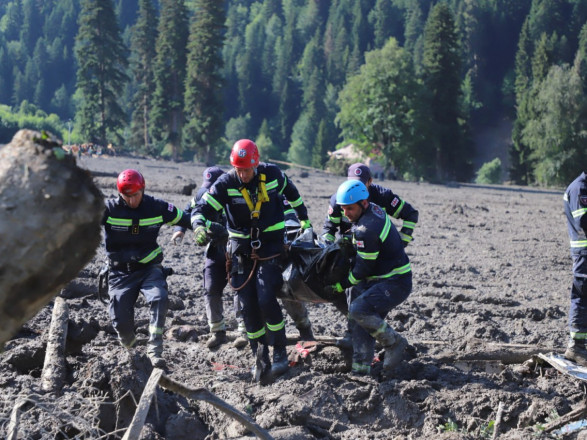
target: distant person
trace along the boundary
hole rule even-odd
[[[370,375],[376,340],[385,348],[383,369],[387,372],[403,360],[408,342],[387,324],[385,318],[389,311],[407,299],[412,289],[412,276],[410,262],[399,234],[389,218],[379,206],[369,201],[370,196],[366,186],[359,180],[348,180],[339,186],[336,195],[336,201],[352,224],[352,239],[357,251],[356,259],[348,277],[331,287],[332,291],[341,295],[346,294],[349,312],[349,326],[351,331],[353,352],[352,359],[352,373],[358,375]]]
[[[230,155],[231,171],[219,177],[198,203],[192,213],[192,222],[195,240],[198,245],[205,245],[208,240],[208,221],[224,208],[229,233],[230,275],[231,288],[237,289],[251,350],[258,358],[255,367],[255,381],[266,382],[286,372],[289,364],[286,348],[285,322],[276,294],[281,288],[283,281],[280,260],[284,247],[285,224],[282,197],[286,198],[295,210],[303,229],[311,227],[306,208],[295,185],[282,172],[277,166],[260,162],[256,144],[249,139],[241,139],[234,144]],[[269,358],[269,346],[273,346],[273,366]]]
[[[104,227],[106,252],[109,264],[108,278],[109,312],[112,323],[122,345],[130,350],[136,343],[134,320],[134,306],[138,298],[139,293],[143,293],[150,307],[149,338],[147,345],[147,354],[155,368],[165,368],[165,362],[162,356],[164,327],[168,306],[168,288],[165,271],[161,263],[163,259],[162,249],[157,242],[159,231],[163,224],[178,225],[190,228],[190,218],[172,204],[145,194],[145,180],[140,172],[129,168],[120,173],[117,180],[118,197],[107,201],[102,223]]]
[[[567,188],[564,194],[564,209],[567,221],[568,233],[570,240],[570,251],[573,262],[573,281],[570,294],[570,306],[568,320],[570,339],[564,357],[575,362],[580,365],[587,367],[587,349],[586,345],[587,339],[587,175],[584,170]]]
[[[379,205],[386,213],[392,217],[403,221],[400,233],[401,241],[406,247],[413,239],[414,229],[418,221],[418,211],[390,190],[386,188],[374,183],[368,166],[362,163],[355,163],[348,168],[347,177],[348,180],[359,180],[367,187],[369,194],[369,201]],[[341,238],[348,233],[351,226],[349,221],[343,214],[341,207],[336,202],[336,194],[333,194],[330,199],[330,204],[321,235],[323,240],[327,243],[331,243],[335,241],[337,232]]]

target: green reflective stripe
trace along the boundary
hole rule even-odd
[[[572,215],[574,218],[579,217],[587,213],[587,208],[582,208],[574,211],[572,211]]]
[[[283,194],[283,190],[284,191],[286,186],[287,186],[288,181],[287,180],[287,176],[284,175],[284,182],[280,190],[279,191],[280,194]]]
[[[212,196],[207,192],[201,197],[216,210],[218,211],[222,210],[222,205]]]
[[[107,222],[109,224],[119,226],[132,226],[132,221],[131,219],[127,219],[117,218],[108,217]]]
[[[258,331],[256,332],[247,332],[247,335],[250,340],[257,339],[265,335],[266,331],[265,326]]]
[[[284,215],[286,215],[295,214],[295,210],[293,209],[288,209],[284,211]]]
[[[303,204],[303,201],[301,195],[299,198],[294,201],[289,201],[290,205],[294,208],[295,208]]]
[[[177,213],[176,218],[170,222],[167,223],[170,225],[175,225],[181,219],[183,215],[183,211],[181,209],[177,208],[176,207]]]
[[[386,239],[388,235],[392,225],[392,223],[388,216],[386,216],[385,219],[386,219],[384,227],[379,236],[381,241],[384,242]]]
[[[277,188],[278,184],[278,182],[277,180],[273,180],[273,181],[266,183],[267,184],[265,186],[267,190],[271,190]]]
[[[242,194],[238,189],[234,189],[230,188],[227,190],[227,194],[232,197],[241,197],[242,195]]]
[[[367,277],[368,280],[379,279],[384,279],[389,278],[396,275],[399,275],[407,273],[411,271],[411,264],[409,263],[405,265],[398,268],[393,269],[392,271],[388,273],[383,275],[373,276]]]
[[[328,216],[329,220],[334,224],[340,224],[342,220],[342,218],[340,217],[334,217]]]
[[[394,218],[398,218],[402,210],[405,203],[404,201],[400,199],[400,204],[394,212],[393,215]]]
[[[371,370],[371,366],[353,362],[352,365],[352,371],[357,373],[364,374],[369,374]]]
[[[402,225],[402,227],[410,229],[415,229],[416,223],[409,221],[404,221]]]
[[[223,319],[217,322],[208,322],[210,330],[210,332],[226,331],[226,328],[224,319]]]
[[[285,325],[285,321],[281,321],[280,323],[273,325],[266,323],[266,325],[269,331],[271,331],[276,332],[281,330],[284,329]]]
[[[148,255],[139,261],[139,263],[143,263],[143,264],[147,263],[151,261],[160,254],[162,253],[162,251],[161,247],[159,247],[153,251]]]
[[[380,335],[384,333],[387,329],[388,325],[384,320],[383,322],[378,329],[369,334],[375,338]]]
[[[351,283],[353,285],[359,284],[360,280],[357,280],[352,273],[352,270],[349,274],[348,279]]]
[[[371,253],[361,252],[357,251],[357,255],[366,260],[376,260],[379,254],[379,250],[378,252]]]
[[[583,340],[587,339],[587,333],[581,332],[570,332],[570,336],[572,339],[576,339]]]
[[[161,215],[157,217],[144,219],[140,219],[139,222],[139,226],[147,226],[163,223],[163,219]]]
[[[161,327],[153,326],[149,326],[149,333],[152,335],[159,335],[163,334],[164,329]]]
[[[278,223],[277,223],[264,229],[263,232],[269,232],[278,230],[286,228],[285,227],[285,221],[283,221]]]
[[[191,200],[190,207],[190,208],[194,209],[197,203],[197,201],[195,199],[195,198]]]
[[[326,233],[328,234],[324,234],[323,237],[327,240],[331,241],[335,241],[335,236],[331,235],[333,234]]]
[[[413,239],[413,237],[407,234],[400,232],[400,237],[402,241],[407,242],[411,242]]]
[[[250,238],[250,235],[236,232],[230,231],[228,231],[229,235],[229,237],[234,238],[242,238],[246,239]]]
[[[587,247],[587,240],[581,240],[579,241],[570,241],[570,244],[571,248],[580,248]]]

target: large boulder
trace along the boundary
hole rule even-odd
[[[76,165],[75,158],[65,153],[58,140],[51,135],[29,130],[21,130],[14,137],[11,142],[0,149],[0,241],[2,248],[0,256],[0,348],[18,330],[20,326],[51,300],[66,283],[75,277],[94,255],[101,238],[100,221],[104,208],[103,197],[88,173]]]

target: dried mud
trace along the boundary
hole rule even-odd
[[[499,439],[548,438],[539,428],[576,407],[585,399],[585,384],[533,359],[531,354],[563,351],[567,337],[566,319],[572,274],[562,204],[562,191],[505,186],[451,185],[380,181],[420,210],[420,219],[413,242],[407,249],[413,265],[414,290],[408,299],[388,315],[388,323],[410,340],[410,357],[389,377],[380,377],[377,363],[372,377],[356,378],[349,375],[348,353],[325,343],[269,386],[253,384],[250,369],[254,362],[248,348],[236,349],[230,343],[209,351],[205,345],[208,334],[202,289],[203,249],[196,246],[189,234],[179,247],[169,243],[173,229],[164,226],[160,236],[166,264],[176,272],[169,278],[170,302],[164,351],[169,377],[191,388],[204,387],[249,416],[276,439],[465,439],[490,438],[500,402],[504,405]],[[53,303],[44,308],[9,341],[0,357],[1,417],[0,436],[7,437],[10,413],[16,404],[21,405],[18,438],[122,438],[151,372],[144,345],[129,353],[118,345],[104,304],[97,297],[97,276],[105,255],[100,247],[95,257],[62,292],[69,307],[66,384],[58,395],[43,395],[39,384]],[[144,439],[193,439],[252,438],[241,425],[206,403],[190,400],[159,388],[140,437]],[[123,168],[138,168],[145,175],[148,193],[183,207],[200,181],[203,166],[125,157],[80,158],[78,165],[89,169],[106,197],[115,196],[115,177]],[[312,224],[321,229],[329,198],[344,178],[319,172],[290,169],[286,173],[296,183],[308,207]],[[342,317],[331,304],[308,304],[315,334],[340,337],[346,327]],[[141,297],[136,308],[137,333],[147,336],[148,306]],[[231,328],[235,327],[231,292],[224,290],[225,315]],[[286,333],[298,334],[289,318]],[[563,438],[579,438],[577,431]]]

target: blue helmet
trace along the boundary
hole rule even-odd
[[[353,180],[348,180],[342,183],[339,187],[336,194],[336,203],[339,205],[350,205],[369,198],[369,193],[367,188],[364,183],[359,180]]]

